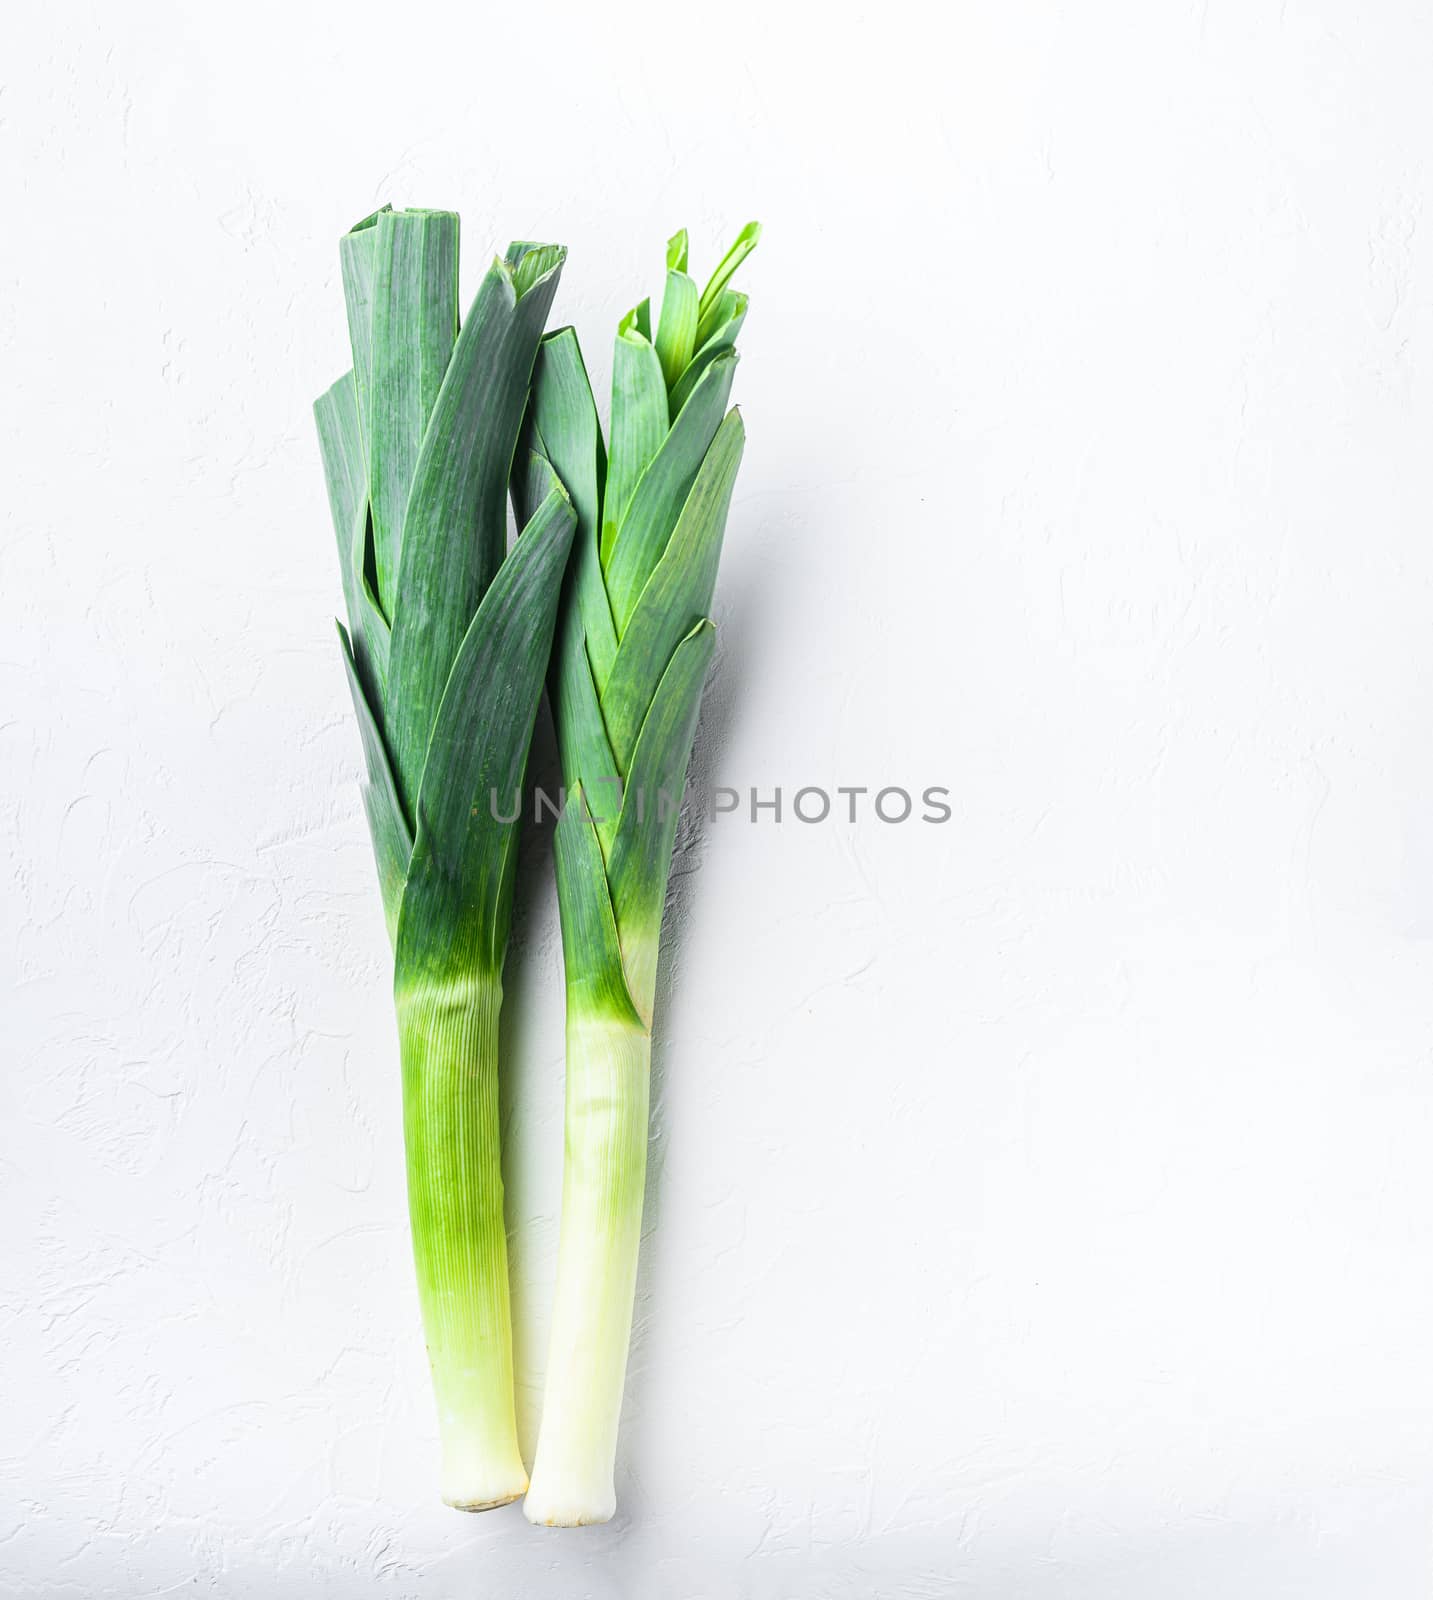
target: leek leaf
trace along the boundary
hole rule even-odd
[[[364,653],[376,674],[378,689],[375,702],[386,707],[388,674],[391,649],[391,629],[379,606],[365,568],[360,591],[360,632]],[[370,509],[366,500],[359,512],[353,536],[356,546],[371,551],[372,527]]]
[[[690,360],[697,342],[699,319],[699,297],[695,283],[684,270],[669,270],[655,343],[665,382],[669,390],[674,386]]]
[[[390,632],[368,584],[364,571],[369,531],[369,506],[354,374],[349,371],[315,402],[314,411],[339,553],[341,579],[354,662],[376,722],[382,727]]]
[[[378,599],[391,615],[400,565],[405,508],[429,417],[447,370],[457,331],[458,218],[454,213],[426,211],[390,211],[379,214],[374,229],[374,269],[371,329],[372,361],[371,390],[366,408],[369,489],[374,525]]]
[[[699,346],[671,394],[670,413],[673,419],[677,417],[709,365],[720,355],[734,348],[746,315],[748,296],[728,290],[722,297],[718,323],[712,332]]]
[[[712,361],[639,483],[619,529],[607,568],[607,588],[619,636],[624,633],[643,587],[661,557],[724,415],[738,358],[733,350]]]
[[[603,856],[586,809],[585,795],[579,785],[570,793],[555,830],[555,870],[563,908],[562,931],[565,977],[571,1004],[587,1012],[641,1024],[628,990]]]
[[[396,939],[396,982],[400,988],[473,972],[500,977],[508,927],[517,826],[509,815],[519,800],[542,683],[553,637],[559,593],[576,518],[564,491],[557,484],[538,508],[487,591],[458,650],[434,724],[417,805],[414,848]]]
[[[530,415],[541,444],[541,453],[555,471],[573,501],[578,520],[572,563],[568,578],[599,684],[605,683],[615,657],[617,639],[599,560],[598,534],[603,458],[601,432],[590,384],[575,332],[567,327],[547,336],[540,347],[533,377]]]
[[[704,681],[715,643],[715,626],[705,618],[679,643],[668,664],[642,726],[629,771],[622,810],[607,868],[622,948],[626,954],[631,991],[638,1007],[649,1020],[653,1001],[657,952],[676,829]]]
[[[367,485],[353,371],[347,372],[313,403],[330,506],[338,547],[341,579],[349,627],[354,634],[360,629],[363,555],[362,530],[356,535],[360,516],[367,522]]]
[[[619,769],[627,775],[636,740],[657,687],[678,643],[710,610],[727,513],[744,445],[744,432],[739,411],[734,407],[718,430],[665,551],[644,588],[624,634],[601,707]]]
[[[667,434],[669,423],[669,401],[660,361],[649,340],[634,327],[620,330],[614,351],[611,414],[611,446],[602,513],[601,558],[604,567],[609,560],[620,524],[635,488]]]
[[[457,341],[422,444],[406,512],[389,672],[389,730],[402,792],[408,800],[416,793],[438,706],[459,646],[503,558],[506,535],[505,491],[527,400],[528,381],[561,266],[560,255],[519,299],[508,265],[496,260],[485,277]]]
[[[562,246],[524,241],[514,241],[509,246],[504,258],[511,271],[516,295],[520,300],[553,268],[562,265],[566,252]]]
[[[582,565],[588,553],[575,547],[569,566],[550,669],[550,695],[565,783],[570,787],[580,784],[588,791],[590,811],[605,855],[611,844],[620,809],[622,789],[601,713],[597,686],[584,635],[585,612],[575,592],[582,580]],[[532,415],[542,403],[543,370],[540,356],[525,439],[529,447],[526,473],[514,473],[513,501],[519,519],[527,515],[526,507],[539,503],[557,480]],[[605,613],[608,603],[599,578],[597,600]],[[587,537],[580,516],[574,546]]]
[[[356,223],[340,240],[340,263],[350,341],[354,365],[356,395],[363,454],[367,454],[367,417],[372,384],[372,306],[375,264],[376,226],[379,216],[393,209],[389,204]]]
[[[719,304],[722,293],[744,260],[755,248],[761,237],[761,225],[751,221],[742,230],[712,275],[700,297],[700,320],[697,336],[698,343],[704,342],[715,327],[719,314]]]
[[[359,726],[367,777],[361,789],[379,876],[379,883],[390,940],[395,939],[404,885],[412,852],[412,836],[394,779],[383,737],[359,675],[349,634],[340,622],[338,628],[348,682]]]

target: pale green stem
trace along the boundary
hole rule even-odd
[[[499,1145],[498,1080],[498,1020],[502,986],[496,978],[478,978],[459,984],[438,982],[413,984],[397,994],[410,1217],[421,1307],[440,1425],[443,1499],[459,1509],[478,1510],[512,1501],[527,1484],[516,1433],[507,1252]]]
[[[651,1036],[635,1023],[585,1013],[569,1005],[567,1020],[565,1150],[558,1270],[540,1434],[525,1513],[532,1522],[565,1527],[605,1522],[615,1510],[614,1462],[632,1319],[643,1204],[647,1145]]]

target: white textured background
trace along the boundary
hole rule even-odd
[[[397,1600],[857,1600],[1413,1600],[1433,1594],[1433,242],[1428,220],[1433,16],[1416,0],[998,0],[945,7],[561,5],[265,4],[15,6],[0,27],[4,516],[0,569],[0,947],[4,964],[0,1592],[16,1597]],[[569,1535],[443,1510],[407,1244],[386,946],[356,789],[360,757],[330,623],[340,594],[308,403],[347,364],[335,238],[382,199],[462,210],[469,285],[491,247],[516,234],[572,246],[556,317],[576,321],[603,380],[615,317],[659,279],[664,238],[686,222],[702,269],[749,215],[765,220],[738,387],[752,440],[732,517],[696,784],[949,784],[951,825],[705,826],[684,858],[660,1029],[652,1207],[613,1526]],[[560,969],[545,841],[535,838],[510,974],[510,1182],[524,1427],[531,1439],[553,1255],[560,1152]]]

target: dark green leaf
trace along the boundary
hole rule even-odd
[[[633,998],[641,1011],[651,1016],[657,951],[674,840],[704,680],[714,647],[715,627],[704,619],[679,643],[663,675],[637,741],[609,865],[612,900]]]
[[[599,686],[604,685],[616,654],[617,640],[600,566],[598,550],[598,521],[601,489],[602,439],[590,385],[575,332],[567,327],[544,337],[533,373],[530,414],[544,454],[571,497],[579,520],[568,582],[577,604]]]
[[[359,627],[363,647],[358,653],[364,662],[371,665],[378,687],[374,700],[386,707],[388,678],[391,648],[391,631],[387,621],[378,605],[366,572],[360,590],[360,618]],[[355,540],[366,541],[371,549],[372,527],[366,504],[360,523],[355,530]]]
[[[349,371],[314,402],[314,412],[337,543],[342,584],[349,627],[356,633],[360,627],[363,549],[360,529],[357,542],[354,534],[367,510],[367,487],[353,373]]]
[[[575,547],[568,568],[549,673],[551,701],[558,737],[564,786],[570,790],[580,784],[589,792],[589,804],[604,853],[611,845],[621,801],[621,783],[603,722],[586,640],[583,609],[576,592],[580,579],[581,555]],[[544,451],[544,441],[530,412],[525,436],[530,448],[526,473],[514,473],[514,505],[520,519],[528,506],[538,504],[558,480]],[[606,598],[598,577],[598,596],[602,610],[606,614]],[[580,517],[573,545],[585,538]]]
[[[434,725],[419,796],[414,849],[398,927],[395,981],[400,985],[463,974],[500,975],[507,935],[517,823],[501,821],[518,806],[542,683],[551,648],[560,589],[576,518],[559,485],[544,499],[489,588],[458,650]]]
[[[406,515],[389,673],[388,727],[402,792],[407,798],[416,791],[436,711],[461,641],[502,560],[506,539],[506,491],[536,351],[560,271],[560,260],[519,300],[507,265],[496,260],[484,279],[458,340],[422,444]]]
[[[564,784],[569,789],[580,783],[589,796],[589,808],[605,856],[612,846],[622,802],[623,786],[608,736],[576,610],[569,609],[559,622],[559,635],[552,666],[552,698]]]
[[[375,264],[376,224],[380,215],[391,210],[391,206],[385,205],[356,224],[340,241],[340,262],[351,348],[353,355],[357,406],[360,422],[360,436],[365,459],[367,448],[367,412],[372,379],[372,307]]]
[[[641,1026],[641,1022],[628,991],[603,859],[592,824],[587,815],[581,789],[569,795],[555,831],[555,857],[557,888],[560,904],[565,976],[569,1007],[584,1014],[606,1015]]]
[[[339,623],[338,628],[351,696],[359,725],[367,778],[362,790],[390,939],[395,939],[404,884],[412,851],[412,835],[396,786],[383,737],[361,680],[348,631]]]
[[[372,326],[372,382],[366,407],[369,490],[373,516],[379,602],[390,615],[394,615],[394,590],[400,571],[404,515],[426,427],[446,373],[457,332],[458,216],[429,210],[380,213],[375,226]]]
[[[369,532],[368,499],[354,376],[350,371],[315,402],[315,412],[338,548],[342,585],[355,665],[377,722],[381,729],[389,650],[389,629],[373,597],[364,572]]]

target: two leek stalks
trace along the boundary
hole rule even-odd
[[[688,273],[686,233],[669,240],[666,286],[654,335],[647,301],[621,321],[615,350],[610,439],[605,443],[574,330],[542,334],[565,254],[559,247],[517,244],[491,266],[461,327],[457,318],[457,216],[383,208],[340,241],[353,366],[315,405],[340,559],[348,626],[338,625],[367,767],[364,796],[394,956],[412,1239],[442,1441],[444,1499],[467,1510],[506,1503],[528,1487],[515,1432],[510,1318],[497,1111],[497,1034],[517,837],[491,800],[520,789],[545,671],[568,798],[555,834],[567,1001],[566,1150],[559,1263],[543,1418],[526,1513],[535,1522],[569,1526],[607,1520],[615,1508],[613,1469],[632,1315],[645,1179],[652,1018],[661,923],[678,811],[715,629],[708,616],[728,509],[745,439],[738,411],[727,410],[746,299],[728,284],[760,233],[748,225],[701,293]],[[521,534],[506,555],[504,491],[510,489]]]

